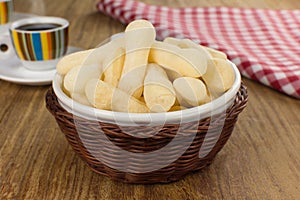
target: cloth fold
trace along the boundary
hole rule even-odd
[[[166,37],[188,38],[202,45],[217,49],[226,53],[229,59],[237,65],[242,75],[276,89],[281,92],[300,99],[300,10],[281,10],[253,9],[222,7],[208,7],[172,8],[161,6],[149,5],[141,2],[130,0],[101,0],[97,5],[98,10],[120,21],[125,24],[137,19],[146,19],[153,23],[157,31],[157,38],[162,40]]]

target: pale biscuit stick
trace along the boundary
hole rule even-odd
[[[97,65],[100,69],[102,66],[103,60],[109,56],[114,48],[115,48],[116,44],[118,44],[122,45],[122,40],[124,40],[124,37],[119,37],[99,47],[92,49],[78,52],[68,55],[64,56],[58,63],[56,67],[57,71],[60,75],[66,75],[72,68],[83,65]]]
[[[99,78],[103,70],[96,65],[83,65],[81,66],[73,67],[66,75],[64,78],[64,87],[70,94],[74,93],[78,93],[83,94],[85,90],[85,86],[87,82],[91,79],[95,78]]]
[[[146,76],[144,82],[144,97],[147,107],[153,112],[167,112],[173,106],[175,102],[176,96],[174,89],[171,82],[170,82],[166,73],[161,67],[155,64],[149,64],[147,69]]]
[[[209,90],[209,91],[213,96],[220,95],[225,92],[232,87],[233,84],[235,79],[235,74],[233,69],[230,63],[226,60],[218,58],[214,58],[210,61],[209,61],[207,73],[203,75],[202,79],[204,80]]]
[[[200,45],[199,45],[188,39],[179,39],[171,37],[169,37],[165,39],[164,42],[175,45],[181,48],[193,48],[199,50],[199,53],[206,55],[206,56],[208,59],[212,58],[212,56],[207,49],[208,48]]]
[[[78,52],[64,56],[58,63],[56,67],[57,72],[61,75],[65,75],[73,68],[82,65],[85,60],[88,56],[94,49],[89,49],[91,50],[87,50]]]
[[[141,97],[143,90],[143,82],[146,70],[146,67],[148,63],[148,58],[151,46],[155,40],[156,34],[155,29],[151,23],[145,20],[136,20],[128,25],[125,31],[125,46],[126,52],[123,71],[122,76],[119,83],[118,88],[137,98]]]
[[[171,44],[176,45],[182,48],[195,48],[200,50],[204,50],[203,49],[209,53],[209,57],[212,58],[218,58],[227,59],[227,55],[226,54],[222,52],[205,46],[199,45],[188,39],[179,39],[171,37],[169,37],[165,39],[164,42]]]
[[[112,50],[112,53],[106,58],[105,59],[103,63],[104,71],[104,81],[111,84],[116,87],[117,87],[118,84],[121,77],[124,63],[125,57],[125,51],[123,47],[119,46]]]
[[[207,64],[208,59],[206,55],[202,54],[197,50],[192,48],[183,49],[171,44],[156,41],[153,45],[150,52],[149,59],[149,63],[156,63],[165,68],[171,70],[175,71],[183,76],[196,77],[200,77],[206,72]]]
[[[92,105],[99,109],[110,110],[119,112],[140,113],[145,113],[149,112],[149,110],[145,104],[140,101],[117,88],[116,88],[110,84],[106,83],[103,81],[97,79],[93,79],[88,82],[86,86],[86,95],[88,99]]]
[[[187,77],[177,78],[173,83],[173,85],[178,97],[179,101],[182,99],[190,105],[193,106],[198,106],[204,103],[206,103],[209,98],[205,84],[200,80],[195,78]]]
[[[85,92],[84,94],[76,93],[72,93],[71,95],[72,99],[81,104],[88,106],[92,106],[85,95]]]

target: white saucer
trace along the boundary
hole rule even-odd
[[[4,61],[0,61],[0,79],[11,82],[24,85],[31,85],[36,86],[47,85],[51,84],[53,79],[56,72],[56,69],[45,71],[33,71],[29,70],[24,67],[23,67],[21,63],[17,57],[13,57],[12,59]],[[81,50],[83,49],[79,48],[70,46],[68,48],[67,54],[73,53]]]

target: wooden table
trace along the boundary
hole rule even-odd
[[[218,155],[211,166],[201,171],[188,176],[183,181],[162,185],[129,185],[112,181],[110,179],[92,172],[73,151],[58,127],[54,119],[45,108],[44,95],[49,86],[41,87],[34,87],[18,85],[0,80],[0,199],[99,199],[225,199],[300,199],[300,106],[299,101],[250,80],[244,79],[249,91],[250,100],[246,109],[241,115],[234,131],[229,141],[224,148]],[[124,25],[95,11],[95,0],[26,0],[14,0],[15,10],[19,12],[27,12],[42,15],[60,16],[66,18],[71,22],[70,45],[86,48],[91,48],[98,44],[113,33],[124,31]],[[282,9],[300,9],[299,0],[254,0],[250,1],[222,0],[167,0],[163,1],[145,0],[145,2],[173,6],[231,6]]]

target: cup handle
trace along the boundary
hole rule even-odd
[[[5,60],[11,59],[11,58],[16,56],[15,51],[14,53],[14,48],[12,44],[10,36],[5,34],[6,35],[0,35],[0,61]]]

